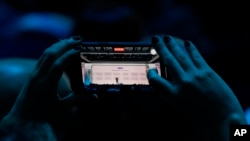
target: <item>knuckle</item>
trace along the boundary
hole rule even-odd
[[[191,84],[194,80],[193,78],[195,77],[189,75],[181,78],[182,83],[187,84],[187,85]]]
[[[205,76],[211,78],[209,77],[213,77],[215,73],[214,72],[212,69],[207,69],[209,68],[205,69],[204,74]]]
[[[182,55],[178,55],[177,58],[181,61],[186,61],[187,60],[186,56]]]
[[[60,61],[56,61],[52,64],[54,65],[52,66],[54,70],[60,70],[58,69],[62,68],[62,63]]]
[[[194,51],[192,53],[192,57],[195,61],[199,61],[201,58],[201,57],[198,52]]]
[[[204,80],[206,76],[205,77],[204,73],[200,72],[201,73],[196,73],[196,76],[195,74],[194,79],[200,81],[200,80]]]
[[[184,77],[181,78],[182,83],[187,84],[191,84],[193,83],[205,81],[207,79],[213,77],[214,73],[212,70],[208,69],[202,69],[204,70],[195,71],[197,72],[190,73]]]
[[[203,81],[205,79],[212,77],[214,73],[213,72],[213,71],[208,69],[204,69],[202,70],[198,73],[195,75],[195,79],[199,81]]]
[[[63,42],[62,43],[66,46],[70,46],[75,44],[79,42],[77,42],[71,39],[65,39],[61,41]]]
[[[54,50],[50,48],[49,48],[44,51],[44,55],[48,57],[53,57],[53,58],[57,56],[57,52]]]

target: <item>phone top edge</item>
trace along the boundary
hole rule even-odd
[[[150,42],[82,42],[81,44],[85,46],[152,46],[154,45]]]

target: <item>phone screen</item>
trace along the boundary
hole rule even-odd
[[[125,85],[135,85],[133,84],[140,85],[148,85],[147,74],[148,69],[153,68],[157,69],[160,76],[161,72],[160,67],[160,62],[154,63],[145,64],[141,63],[87,63],[83,62],[81,63],[82,73],[82,79],[84,84],[87,85],[91,84],[106,85],[122,84]]]
[[[158,54],[156,52],[151,44],[152,43],[143,43],[113,42],[105,43],[91,42],[83,43],[82,46],[80,55],[81,63],[81,67],[82,83],[85,85],[95,84],[100,85],[113,85],[117,84],[128,85],[149,85],[147,77],[147,73],[148,69],[153,68],[158,69],[158,74],[162,76],[166,76],[165,71],[162,69]]]

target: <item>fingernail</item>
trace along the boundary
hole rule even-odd
[[[151,69],[154,71],[158,74],[159,74],[158,69],[154,68]]]
[[[156,68],[152,68],[148,70],[147,75],[147,76],[149,79],[158,74],[158,70]]]
[[[185,40],[184,43],[185,46],[188,47],[190,46],[190,42],[187,40]]]
[[[170,36],[167,35],[163,37],[163,39],[165,43],[169,43],[170,39],[171,41]]]
[[[153,44],[157,44],[159,42],[159,38],[157,36],[153,36],[152,39],[151,39]]]
[[[79,35],[75,36],[73,36],[73,39],[76,40],[82,40],[82,37]]]
[[[147,72],[150,72],[148,71],[152,72],[152,71],[158,74],[158,72],[157,68],[149,68]]]

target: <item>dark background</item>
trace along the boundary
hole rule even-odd
[[[195,0],[190,1],[178,0],[153,0],[143,1],[121,0],[115,1],[107,0],[79,1],[75,0],[67,1],[57,1],[53,3],[48,0],[26,0],[22,1],[14,0],[0,0],[0,58],[21,57],[37,59],[41,54],[44,49],[60,39],[75,35],[82,35],[85,41],[138,41],[144,36],[151,36],[157,34],[168,34],[193,41],[197,46],[204,57],[210,65],[231,87],[235,92],[245,110],[250,105],[249,76],[249,54],[248,50],[249,46],[249,30],[248,25],[249,11],[247,6],[247,2],[241,1],[222,2],[205,0],[196,2]],[[33,12],[32,16],[26,17]],[[31,27],[35,24],[38,26]],[[35,23],[30,25],[29,23]]]

